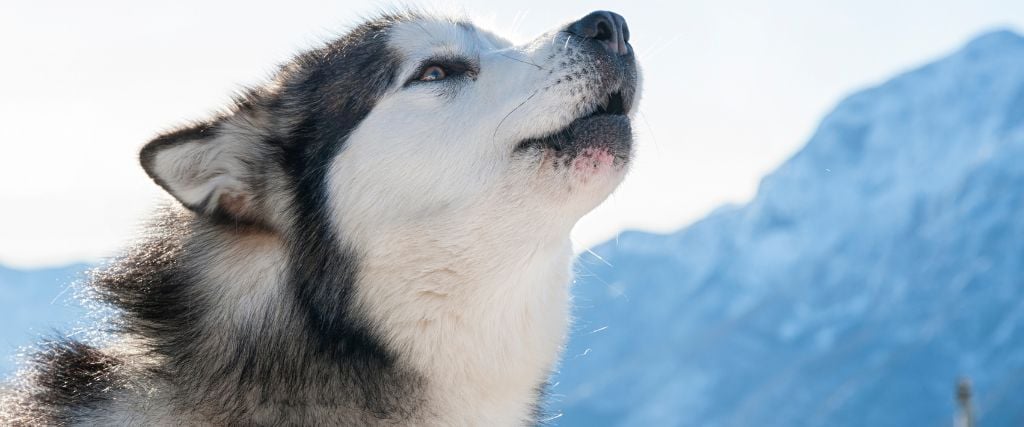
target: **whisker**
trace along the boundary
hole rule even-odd
[[[537,64],[530,61],[526,61],[515,58],[501,53],[498,53],[498,55],[514,61],[534,66],[541,70],[542,70],[546,69]]]
[[[514,33],[518,32],[520,27],[529,13],[529,10],[519,9],[521,10],[517,11],[515,16],[514,16],[510,31]]]
[[[422,23],[418,22],[415,20],[411,21],[431,38],[435,38],[434,35],[423,26]]]
[[[540,89],[537,89],[528,97],[511,111],[507,114],[502,119],[497,126],[492,136],[492,139],[496,137],[497,133],[504,122],[508,117],[524,105],[530,100],[538,93],[539,93]]]
[[[613,267],[614,269],[614,266],[596,253],[591,250],[591,249],[587,248],[584,250],[609,267]]]
[[[668,47],[676,43],[682,38],[682,34],[678,34],[669,39],[662,39],[651,44],[638,55],[643,58],[649,60],[661,53]]]
[[[648,129],[648,133],[649,132],[657,150],[659,155],[661,155],[662,151],[656,135],[654,134],[653,127],[651,126],[642,109],[638,109],[637,111],[640,115]]]

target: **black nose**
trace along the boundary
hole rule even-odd
[[[607,11],[595,11],[568,26],[567,31],[574,35],[600,42],[610,53],[621,55],[628,55],[631,49],[627,44],[629,40],[629,30],[624,18],[620,15]]]

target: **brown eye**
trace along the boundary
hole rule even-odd
[[[432,65],[424,69],[422,73],[419,78],[420,81],[434,81],[441,80],[447,77],[447,73],[445,69],[440,66],[436,65]]]

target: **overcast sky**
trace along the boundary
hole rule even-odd
[[[135,232],[137,225],[161,194],[137,165],[136,151],[157,132],[217,109],[241,85],[258,83],[293,53],[339,33],[388,3],[363,1],[218,2],[198,1],[163,2],[14,0],[0,3],[0,254],[0,264],[26,267],[95,260],[115,253]],[[821,117],[845,95],[954,50],[975,35],[997,28],[1024,29],[1024,0],[797,1],[567,2],[519,0],[446,2],[444,8],[467,13],[486,26],[526,38],[597,9],[610,9],[625,16],[646,78],[639,122],[638,158],[624,186],[574,230],[574,239],[581,247],[601,242],[625,227],[667,232],[698,219],[722,203],[747,201],[761,178],[803,145]]]

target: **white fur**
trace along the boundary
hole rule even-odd
[[[383,98],[347,141],[345,150],[334,160],[329,177],[338,234],[362,256],[357,294],[362,308],[404,361],[432,379],[428,393],[432,408],[457,425],[519,425],[525,422],[537,390],[554,366],[569,323],[570,231],[575,221],[607,196],[625,172],[609,165],[601,170],[553,170],[547,162],[513,156],[515,143],[562,129],[578,116],[567,86],[550,86],[552,78],[545,70],[563,59],[553,34],[517,47],[491,34],[461,27],[441,19],[401,24],[391,32],[391,47],[405,55],[402,77],[414,72],[419,61],[440,53],[479,59],[481,71],[475,81],[450,98],[436,95],[427,88],[400,89]]]

